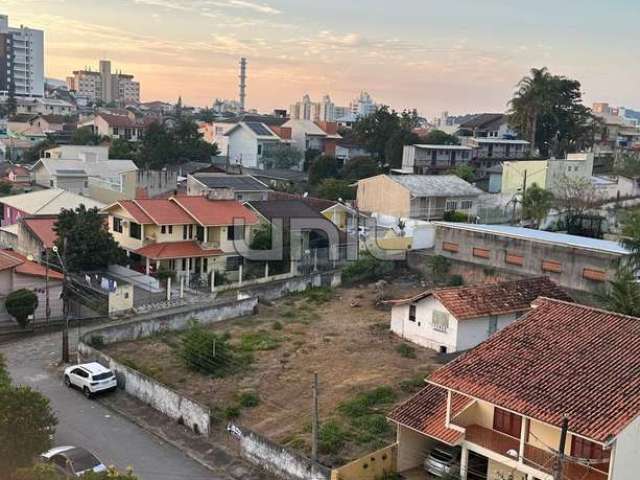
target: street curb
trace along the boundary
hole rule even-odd
[[[228,475],[226,471],[211,465],[189,450],[185,450],[181,445],[169,438],[160,431],[148,427],[145,422],[140,421],[135,417],[109,403],[110,402],[99,401],[100,404],[115,413],[123,417],[137,426],[146,432],[151,434],[183,453],[184,455],[193,460],[213,473],[220,474],[221,472]]]

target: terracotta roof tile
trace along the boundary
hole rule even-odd
[[[61,273],[51,269],[47,270],[44,266],[33,261],[28,260],[25,256],[10,250],[2,250],[1,252],[5,255],[9,255],[21,263],[16,267],[15,272],[19,274],[41,277],[47,276],[51,279],[62,280],[65,276]]]
[[[465,287],[446,288],[428,291],[411,298],[392,301],[388,302],[392,304],[412,303],[432,295],[455,317],[460,320],[525,311],[529,309],[533,301],[539,297],[547,297],[572,302],[572,298],[561,288],[546,277],[538,277],[512,281]]]
[[[141,224],[153,224],[155,223],[134,201],[130,200],[122,200],[117,203],[123,208],[133,217],[135,221]]]
[[[139,208],[153,221],[151,222],[160,225],[181,225],[194,223],[193,218],[179,206],[167,199],[138,199],[134,201]]]
[[[254,225],[258,222],[257,216],[250,210],[238,202],[233,200],[210,200],[202,196],[180,196],[169,199],[181,207],[199,223],[205,226],[233,225],[236,220],[244,220],[246,224]]]
[[[404,403],[397,407],[387,416],[393,421],[450,445],[454,445],[463,439],[463,433],[446,427],[447,394],[447,390],[434,385],[427,385],[424,389]],[[462,395],[454,394],[452,398],[452,405],[453,413],[458,413],[475,401]]]
[[[640,319],[563,301],[541,298],[535,302],[532,311],[472,350],[436,371],[428,381],[441,386],[558,427],[562,424],[563,414],[568,414],[570,431],[596,441],[603,442],[618,434],[640,414]]]
[[[197,257],[206,257],[219,255],[223,254],[222,250],[216,249],[204,249],[195,241],[183,241],[181,242],[171,242],[150,244],[135,251],[135,253],[153,260],[173,259]]]
[[[40,240],[45,248],[52,248],[57,238],[57,234],[54,230],[54,225],[58,218],[39,218],[35,217],[33,218],[24,218],[23,223],[31,233]]]
[[[15,268],[23,263],[22,261],[16,258],[11,255],[6,251],[0,251],[0,271],[2,271]]]

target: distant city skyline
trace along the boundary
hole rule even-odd
[[[346,104],[362,90],[367,90],[378,101],[398,109],[415,108],[429,118],[446,109],[452,114],[504,110],[516,83],[532,67],[547,66],[552,72],[582,81],[586,105],[598,101],[640,109],[637,86],[640,75],[640,65],[632,61],[639,36],[640,7],[633,0],[536,2],[485,0],[459,0],[455,5],[429,0],[408,0],[394,4],[381,0],[358,2],[282,0],[4,0],[0,13],[8,14],[13,25],[23,24],[45,30],[45,75],[61,79],[103,57],[140,79],[142,100],[174,101],[181,95],[185,103],[201,106],[211,105],[216,97],[238,99],[238,59],[248,57],[247,107],[265,111],[287,107],[307,93],[317,99],[328,93],[336,104]],[[618,38],[615,49],[607,38]]]

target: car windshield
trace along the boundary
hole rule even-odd
[[[102,463],[92,454],[86,450],[77,448],[67,452],[67,456],[73,466],[74,471],[77,473],[92,469]]]
[[[106,372],[104,373],[96,374],[92,376],[93,380],[94,380],[98,381],[107,379],[112,377],[114,373],[110,372]]]

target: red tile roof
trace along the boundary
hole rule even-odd
[[[137,223],[144,224],[154,224],[155,222],[137,205],[135,201],[131,200],[122,200],[113,205],[115,205],[119,205],[129,213]],[[114,206],[110,206],[106,208],[109,209]]]
[[[40,240],[45,248],[52,248],[57,239],[57,235],[54,230],[54,225],[58,218],[24,218],[23,223],[32,234]]]
[[[142,209],[147,216],[151,218],[156,225],[181,225],[194,223],[193,218],[179,206],[167,199],[139,199],[134,201],[140,209]]]
[[[202,196],[180,196],[176,197],[172,197],[171,201],[180,206],[194,218],[199,223],[204,226],[232,225],[238,220],[243,220],[247,224],[252,225],[257,223],[258,219],[254,212],[245,207],[237,201],[229,200],[210,200]]]
[[[62,280],[65,276],[61,273],[51,269],[47,270],[44,266],[33,261],[28,260],[25,256],[10,250],[2,250],[1,253],[12,257],[21,263],[16,267],[15,272],[20,274],[32,276],[42,277],[44,278],[47,274],[50,279]]]
[[[195,241],[183,241],[181,242],[173,242],[150,244],[135,251],[135,253],[153,260],[175,259],[197,257],[206,257],[219,255],[223,254],[222,250],[216,249],[204,249]]]
[[[528,310],[535,299],[539,297],[547,297],[572,302],[572,298],[562,289],[546,277],[538,277],[490,284],[465,287],[445,288],[424,292],[412,298],[389,301],[393,304],[412,303],[432,295],[458,320],[470,319],[492,315],[498,315]]]
[[[454,445],[461,441],[464,435],[462,432],[446,427],[447,395],[447,390],[433,385],[427,385],[424,389],[404,403],[395,408],[388,416],[389,419],[447,444]],[[455,393],[452,397],[452,406],[453,414],[458,413],[474,402],[474,400]]]
[[[117,115],[105,113],[98,113],[95,117],[101,117],[108,125],[112,127],[125,128],[140,128],[144,126],[142,122],[135,120],[133,120],[129,117],[125,115]]]
[[[0,253],[0,271],[2,271],[15,268],[23,263],[22,261],[16,258],[11,255],[9,255],[7,251],[2,250]]]
[[[640,414],[640,319],[563,301],[541,298],[534,302],[535,309],[472,350],[433,373],[430,382],[466,395],[490,402],[500,407],[532,418],[559,427],[564,414],[568,415],[570,431],[599,442],[604,442],[617,435]]]

